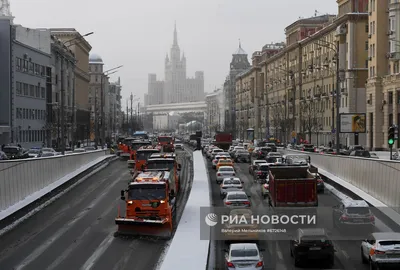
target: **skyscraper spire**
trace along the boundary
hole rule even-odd
[[[174,46],[178,46],[177,35],[176,21],[175,20],[174,29],[174,35],[173,44]]]

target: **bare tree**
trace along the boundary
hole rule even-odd
[[[276,106],[274,106],[270,108],[271,125],[274,129],[274,136],[277,137],[278,137],[278,135],[279,131],[283,131],[282,128],[284,120],[285,122],[285,117],[284,106],[282,106],[279,104]]]
[[[323,120],[323,112],[324,112],[318,99],[311,99],[309,100],[303,100],[301,104],[302,118],[302,123],[304,130],[308,133],[309,137],[309,143],[311,143],[312,133],[316,131],[317,135],[322,128]]]

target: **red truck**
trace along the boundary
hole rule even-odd
[[[215,136],[215,141],[214,145],[224,150],[228,150],[229,148],[232,144],[232,134],[227,132],[217,132]]]
[[[269,205],[273,207],[318,207],[317,183],[317,179],[310,169],[308,165],[304,166],[298,166],[271,166],[269,173],[269,195],[268,197]]]

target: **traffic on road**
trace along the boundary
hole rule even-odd
[[[229,208],[231,212],[241,210],[237,215],[251,215],[254,209],[276,210],[280,207],[307,207],[319,209],[331,209],[331,217],[319,219],[316,228],[297,229],[283,238],[272,235],[265,239],[258,236],[247,235],[247,239],[235,239],[227,241],[211,239],[213,243],[211,264],[217,269],[272,269],[379,269],[383,266],[389,266],[394,269],[400,269],[400,235],[375,216],[373,211],[365,201],[343,194],[321,179],[317,169],[310,166],[310,159],[306,152],[288,156],[282,151],[267,146],[251,148],[237,141],[235,146],[227,147],[217,141],[203,140],[203,152],[208,164],[209,181],[211,182],[213,206]],[[215,166],[226,159],[234,170],[225,175]],[[344,235],[347,230],[362,231],[348,236]],[[235,252],[241,253],[240,258],[235,258]]]
[[[166,247],[168,240],[172,238],[189,194],[191,176],[190,150],[180,149],[173,153],[160,151],[148,156],[140,169],[129,168],[126,162],[117,159],[105,168],[94,174],[31,217],[11,230],[13,218],[0,222],[0,269],[49,269],[80,269],[84,270],[95,269],[105,270],[120,269],[155,269]],[[134,160],[141,160],[143,155],[133,155]],[[157,140],[152,142],[157,148]]]

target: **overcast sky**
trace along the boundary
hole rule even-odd
[[[125,65],[116,75],[121,77],[123,88],[123,99],[127,98],[131,92],[142,97],[147,91],[147,81],[148,73],[156,73],[158,77],[163,79],[165,54],[170,50],[173,39],[173,29],[175,20],[177,24],[179,47],[184,51],[187,58],[187,74],[191,78],[196,70],[203,70],[205,74],[205,91],[208,92],[222,85],[228,72],[232,54],[238,48],[238,40],[241,39],[242,47],[250,56],[253,52],[262,48],[266,43],[284,41],[284,28],[301,17],[313,17],[316,9],[320,14],[337,14],[336,0],[205,0],[198,1],[192,0],[76,0],[9,0],[15,23],[31,28],[48,27],[68,27],[75,28],[82,34],[93,31],[95,33],[87,38],[93,48],[92,52],[101,55],[107,69],[121,65]]]

